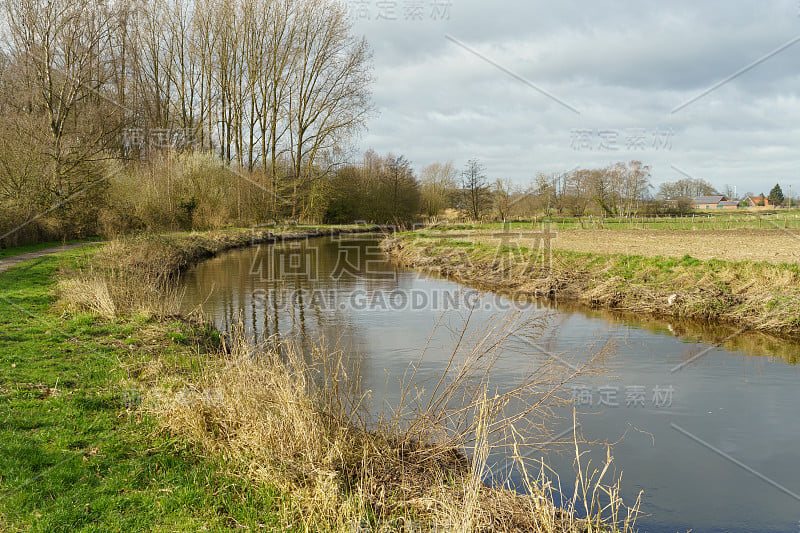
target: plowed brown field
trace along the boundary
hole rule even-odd
[[[567,230],[559,231],[551,246],[556,249],[584,252],[654,256],[658,255],[665,256],[682,257],[687,254],[699,259],[717,259],[733,261],[751,260],[778,263],[800,263],[800,232],[793,230],[774,230],[738,229],[732,230],[667,231],[657,230]]]

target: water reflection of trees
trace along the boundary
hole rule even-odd
[[[613,324],[635,324],[646,331],[663,335],[669,335],[719,346],[729,351],[742,353],[749,356],[766,356],[778,358],[792,365],[800,364],[800,339],[784,338],[753,330],[744,330],[734,325],[673,318],[644,317],[625,312],[602,310],[589,310],[577,304],[560,303],[556,306],[559,311],[570,313],[580,313],[593,317],[599,317]],[[687,359],[695,354],[687,353]]]
[[[199,308],[223,331],[229,331],[240,321],[255,341],[277,347],[294,346],[310,363],[314,357],[314,350],[323,345],[328,349],[342,351],[342,365],[349,376],[360,376],[370,362],[370,350],[365,337],[340,299],[359,289],[367,293],[396,290],[398,286],[396,269],[378,249],[379,235],[311,239],[282,242],[230,252],[202,263],[187,274],[184,281],[186,292],[185,308]]]

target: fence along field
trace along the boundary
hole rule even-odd
[[[773,229],[800,230],[800,211],[795,210],[785,212],[767,213],[719,214],[700,211],[684,216],[657,216],[604,217],[592,215],[582,217],[566,216],[542,216],[524,220],[508,220],[504,222],[474,223],[459,220],[437,224],[446,227],[451,226],[455,229],[498,229],[502,228],[517,229],[530,228],[532,224],[550,224],[553,230],[582,229],[599,229],[620,230],[625,229],[676,230],[719,230],[742,229]]]

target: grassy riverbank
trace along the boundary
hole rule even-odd
[[[181,270],[201,259],[237,246],[340,231],[314,227],[285,233],[236,231],[131,238],[33,260],[16,266],[0,276],[0,332],[0,400],[6,417],[0,431],[0,522],[3,530],[71,531],[84,529],[197,531],[247,528],[271,531],[370,531],[412,523],[417,530],[471,531],[491,524],[495,531],[584,531],[589,524],[596,530],[602,519],[595,498],[612,494],[613,512],[623,510],[615,488],[584,484],[581,489],[594,510],[590,523],[552,505],[552,487],[536,486],[531,497],[485,487],[480,480],[485,463],[468,460],[453,440],[441,437],[440,428],[427,424],[432,412],[424,412],[413,433],[400,430],[395,418],[367,428],[354,414],[362,398],[349,396],[336,352],[319,350],[311,364],[284,345],[281,355],[256,347],[237,334],[224,343],[217,332],[196,320],[177,315],[179,296],[171,282]],[[507,398],[482,398],[478,415]],[[632,524],[625,513],[615,516],[622,531]],[[479,442],[486,427],[473,425]],[[330,379],[314,379],[323,368]]]
[[[86,266],[95,251],[82,249],[25,262],[0,276],[0,411],[3,419],[0,431],[0,528],[4,531],[77,531],[95,529],[123,531],[146,530],[194,531],[204,528],[223,529],[240,524],[256,529],[261,525],[278,528],[283,496],[272,486],[253,483],[230,472],[219,459],[203,454],[192,445],[162,430],[157,418],[139,409],[146,381],[135,377],[155,362],[173,372],[188,371],[198,359],[198,345],[214,345],[214,332],[179,321],[128,315],[109,322],[86,312],[64,313],[56,306],[56,274],[61,267]]]
[[[763,261],[726,261],[714,259],[700,260],[688,255],[674,257],[578,252],[560,248],[545,252],[535,236],[507,238],[505,242],[489,241],[484,234],[460,232],[455,236],[440,232],[420,231],[401,235],[383,242],[385,250],[401,265],[432,272],[472,285],[519,294],[577,301],[593,307],[709,321],[721,321],[781,335],[797,335],[800,330],[800,268],[796,262],[775,264]],[[641,232],[636,241],[642,243],[648,239],[648,232]]]

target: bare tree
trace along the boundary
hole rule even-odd
[[[731,200],[737,200],[736,196],[736,189],[733,185],[729,184],[726,184],[722,189],[722,194]]]
[[[667,200],[690,199],[697,196],[711,195],[715,193],[715,188],[708,182],[702,179],[690,178],[685,178],[675,181],[661,184],[659,188],[658,197]]]
[[[534,179],[533,188],[533,194],[537,200],[538,207],[546,215],[550,215],[556,203],[556,184],[553,174],[538,173]]]
[[[626,165],[622,164],[618,166],[621,173],[620,192],[620,196],[622,203],[622,208],[620,213],[626,216],[630,216],[638,212],[639,207],[648,195],[649,191],[652,186],[650,182],[650,167],[644,164],[640,161],[631,161]]]
[[[501,221],[505,221],[509,217],[512,206],[513,196],[516,191],[511,181],[507,179],[497,179],[493,184],[491,190],[495,208],[498,216]]]
[[[485,167],[476,159],[470,159],[461,174],[461,186],[464,199],[464,207],[469,216],[474,220],[481,220],[482,216],[490,206],[490,192],[485,173]]]
[[[113,76],[109,58],[111,32],[115,15],[103,4],[86,5],[78,0],[7,0],[4,7],[9,16],[10,45],[24,85],[30,90],[18,110],[27,117],[19,117],[30,126],[27,132],[41,146],[48,159],[49,179],[44,184],[48,195],[43,200],[45,205],[62,201],[102,177],[92,164],[106,158],[105,151],[115,139],[120,125],[120,108],[113,100],[104,96],[105,86]]]
[[[296,216],[301,199],[299,193],[316,179],[328,174],[329,169],[316,169],[315,164],[319,155],[333,150],[347,136],[361,129],[370,110],[371,55],[365,40],[353,37],[345,6],[331,0],[305,0],[298,9],[295,42],[297,53],[292,66],[294,75],[289,100],[289,116],[292,151],[292,218]]]
[[[133,49],[134,57],[134,66],[132,72],[137,99],[137,111],[142,111],[146,119],[145,128],[169,128],[173,92],[172,77],[175,55],[175,42],[171,37],[168,22],[170,18],[169,7],[164,0],[154,0],[147,5],[147,9],[137,13],[138,27],[134,29],[135,40]]]
[[[412,220],[418,215],[420,197],[419,192],[419,184],[406,157],[389,154],[386,158],[384,174],[384,179],[388,186],[389,198],[389,211],[392,215],[394,222],[402,223]]]
[[[568,183],[569,207],[573,215],[580,216],[586,213],[589,204],[591,200],[592,176],[592,170],[582,169],[573,171],[569,174]]]
[[[262,3],[262,17],[266,21],[264,31],[267,40],[263,57],[264,63],[261,75],[256,84],[259,94],[259,124],[262,132],[261,141],[261,155],[262,167],[267,168],[268,154],[272,197],[272,213],[278,212],[277,200],[279,196],[279,160],[282,154],[280,144],[288,129],[289,124],[285,117],[284,111],[288,105],[292,79],[289,73],[295,50],[293,45],[297,26],[293,21],[295,3],[290,0],[275,0]]]

